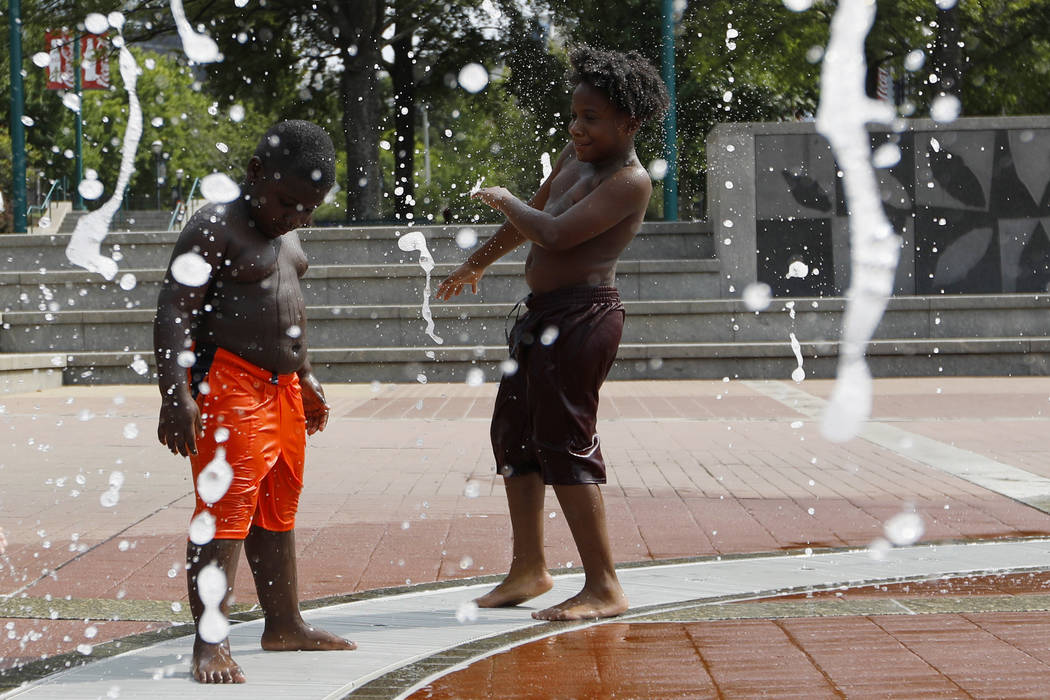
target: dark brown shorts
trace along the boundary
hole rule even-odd
[[[606,471],[595,426],[600,389],[613,363],[620,342],[625,314],[616,288],[609,287],[578,286],[526,297],[527,312],[517,320],[508,336],[511,358],[518,363],[516,372],[503,374],[495,404],[491,427],[491,438],[498,472],[507,476],[539,472],[545,484],[568,485],[606,482]]]

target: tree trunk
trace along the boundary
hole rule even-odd
[[[395,203],[395,215],[401,221],[413,219],[414,191],[415,115],[415,80],[412,53],[412,34],[407,34],[393,43],[394,55],[394,62],[391,74],[394,93],[395,142],[393,146],[395,161],[394,185]]]
[[[342,122],[347,163],[346,204],[346,217],[348,221],[375,221],[381,217],[382,180],[378,164],[379,108],[376,73],[380,58],[378,38],[385,0],[332,0],[326,8],[334,28],[333,35],[345,68],[340,77],[340,99],[343,110]]]
[[[346,202],[346,217],[348,221],[374,221],[379,219],[382,188],[381,176],[378,163],[378,115],[374,61],[359,56],[357,61],[346,66],[340,80],[341,99],[343,106],[343,127],[347,165]]]

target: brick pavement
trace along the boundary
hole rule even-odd
[[[605,492],[614,554],[618,562],[816,547],[865,546],[881,535],[884,521],[910,507],[922,516],[928,541],[1016,537],[1050,532],[1049,515],[909,459],[906,445],[893,450],[860,440],[835,446],[819,438],[815,421],[739,382],[617,382],[606,385],[600,417],[603,446],[612,473]],[[186,619],[182,551],[192,503],[187,465],[155,444],[155,390],[144,387],[67,388],[0,398],[0,479],[0,524],[10,541],[0,574],[0,593],[31,599],[66,598],[76,613],[62,611],[57,619],[4,617],[0,668]],[[334,386],[328,387],[334,414],[328,431],[310,439],[307,480],[297,531],[303,599],[502,572],[509,565],[509,530],[500,482],[491,474],[486,425],[495,386],[432,385]],[[875,419],[1043,475],[1049,475],[1045,435],[1050,379],[884,379],[876,383]],[[92,599],[116,599],[130,612],[136,601],[164,601],[172,613],[134,622],[94,620],[75,603]],[[548,498],[548,557],[552,566],[573,566],[577,555],[555,499]],[[99,501],[115,471],[124,475],[117,504],[106,507]],[[249,576],[241,575],[234,592],[243,605],[255,603]],[[807,381],[800,388],[826,398],[831,382]]]

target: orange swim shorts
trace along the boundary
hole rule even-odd
[[[197,454],[190,457],[195,487],[200,474],[222,448],[233,473],[232,482],[225,494],[215,503],[205,503],[197,492],[194,517],[207,510],[216,518],[215,539],[244,539],[252,525],[272,531],[288,531],[294,528],[299,497],[303,484],[306,432],[300,385],[297,374],[276,375],[218,347],[206,376],[207,390],[198,394],[197,399],[202,415],[204,435],[197,438]]]

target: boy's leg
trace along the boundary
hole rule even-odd
[[[554,583],[547,570],[543,548],[543,507],[545,486],[539,474],[534,472],[504,478],[511,520],[513,543],[513,557],[508,575],[497,587],[475,601],[480,607],[496,607],[516,605],[550,590]]]
[[[320,629],[310,626],[302,619],[299,608],[294,530],[279,532],[252,525],[245,540],[245,550],[254,579],[258,597],[265,614],[265,623],[261,644],[264,649],[276,651],[309,650],[353,650],[357,644]]]
[[[628,601],[619,583],[615,570],[608,538],[603,497],[598,484],[580,484],[576,485],[554,485],[554,489],[575,541],[585,573],[584,587],[577,595],[555,606],[533,613],[533,618],[548,620],[568,620],[611,617],[625,612],[628,608]]]
[[[187,542],[187,577],[190,607],[196,628],[204,612],[204,605],[200,598],[197,583],[197,574],[206,566],[213,563],[224,572],[227,582],[227,591],[219,607],[224,616],[228,614],[228,599],[234,584],[237,565],[241,550],[241,540],[215,539],[202,546]],[[232,659],[228,639],[216,644],[203,641],[197,632],[194,642],[191,672],[195,680],[202,683],[243,683],[246,679],[242,669]]]

